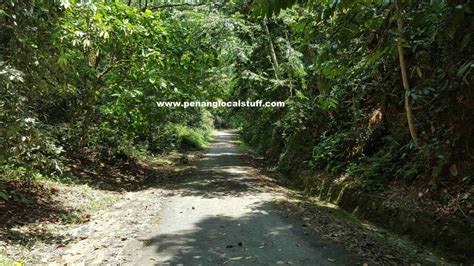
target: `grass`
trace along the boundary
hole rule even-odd
[[[15,266],[24,265],[21,261],[17,261],[4,257],[4,255],[1,255],[5,253],[5,250],[1,248],[0,249],[0,265],[5,266]]]
[[[178,140],[181,149],[188,150],[203,150],[209,147],[209,144],[212,139],[214,135],[214,132],[203,129],[197,129],[191,128],[184,126],[177,126],[176,128]]]
[[[254,149],[250,146],[239,136],[239,139],[234,142],[239,145],[239,149],[244,152],[247,152],[256,153]]]
[[[76,224],[85,222],[87,219],[87,214],[95,213],[110,206],[122,197],[120,193],[101,190],[93,188],[86,184],[63,184],[55,182],[49,184],[62,192],[58,195],[58,199],[68,208],[72,210],[72,211],[65,213],[60,217],[60,221],[65,224]]]

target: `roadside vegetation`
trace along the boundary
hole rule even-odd
[[[20,224],[33,223],[21,209],[51,210],[53,222],[80,221],[84,215],[75,218],[54,199],[63,184],[86,184],[100,190],[115,191],[133,191],[152,183],[172,172],[167,161],[187,164],[189,152],[207,149],[215,127],[241,128],[242,148],[260,153],[283,174],[307,192],[321,191],[320,184],[335,183],[364,194],[378,196],[406,209],[414,209],[434,221],[447,219],[456,222],[441,225],[453,229],[452,238],[460,238],[464,249],[451,250],[439,240],[421,242],[449,250],[462,259],[468,259],[473,233],[474,136],[474,107],[472,87],[474,83],[474,2],[457,0],[409,1],[352,1],[342,0],[179,2],[174,3],[141,0],[121,1],[35,0],[7,0],[0,3],[0,219],[2,236],[13,236],[11,229]],[[285,101],[285,108],[159,108],[156,103],[167,101],[238,101]],[[117,195],[105,193],[104,200],[113,199]],[[62,219],[56,216],[63,211],[67,213]]]
[[[231,121],[242,127],[243,139],[258,152],[265,155],[283,173],[305,190],[323,199],[342,204],[344,208],[380,225],[401,234],[412,235],[415,240],[469,256],[472,246],[469,242],[473,235],[473,141],[472,134],[474,118],[472,95],[474,52],[472,43],[473,1],[344,1],[256,1],[252,7],[258,34],[246,39],[250,52],[247,59],[236,66],[242,74],[237,80],[233,97],[287,101],[287,108],[273,109],[239,110]],[[440,236],[446,227],[453,229],[453,234]],[[459,244],[448,243],[447,239],[457,239]]]

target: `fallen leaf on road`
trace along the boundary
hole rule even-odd
[[[228,260],[223,263],[226,264],[232,261],[240,260],[244,257],[239,256],[241,257],[235,257],[231,258]]]

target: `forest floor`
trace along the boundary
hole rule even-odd
[[[235,131],[220,131],[209,150],[203,156],[187,155],[194,158],[184,164],[147,167],[139,164],[127,167],[139,174],[131,179],[135,184],[131,185],[120,178],[120,171],[102,173],[81,173],[97,180],[96,174],[106,175],[103,183],[74,184],[51,183],[49,189],[55,189],[55,201],[61,208],[43,207],[42,216],[20,222],[25,217],[15,216],[16,223],[4,223],[4,227],[0,228],[0,254],[7,262],[23,261],[37,263],[78,264],[126,264],[143,265],[167,263],[176,264],[287,264],[306,265],[383,264],[398,264],[440,262],[430,254],[367,224],[361,223],[330,204],[324,204],[283,187],[273,174],[255,165],[256,159],[238,149]],[[1,221],[12,220],[12,216],[2,215]]]

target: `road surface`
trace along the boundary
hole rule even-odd
[[[235,143],[236,134],[232,131],[219,131],[212,145],[200,162],[176,184],[178,190],[168,198],[149,230],[138,238],[143,243],[128,248],[121,254],[126,260],[125,265],[160,265],[164,264],[205,265],[228,264],[243,265],[269,265],[282,264],[305,265],[346,265],[356,263],[342,248],[323,241],[304,226],[302,221],[292,220],[276,203],[283,195],[271,180],[260,175],[246,160]]]

